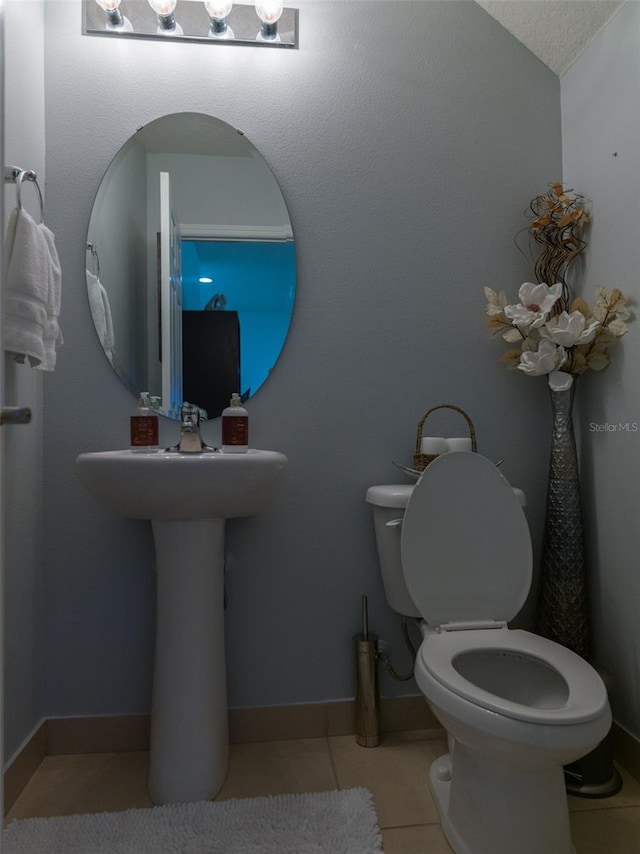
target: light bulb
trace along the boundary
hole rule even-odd
[[[274,41],[279,40],[277,29],[277,23],[283,12],[283,2],[280,0],[259,0],[255,5],[256,12],[261,21],[261,29],[258,35],[258,40],[263,41]]]
[[[118,8],[120,4],[121,0],[96,0],[99,6],[105,11],[107,18],[107,28],[118,28],[122,27],[125,20]]]
[[[176,6],[177,0],[147,0],[157,17],[159,26],[158,30],[159,34],[165,34],[169,31],[175,31],[171,33],[175,35],[176,27],[176,23],[173,14]]]
[[[227,22],[227,16],[230,14],[233,4],[232,0],[205,0],[204,4],[210,20],[210,36],[214,38],[228,39],[234,37],[233,33],[229,28]]]
[[[257,15],[263,23],[270,25],[276,24],[283,12],[284,3],[279,0],[262,0],[262,2],[256,2],[255,6]]]
[[[176,7],[177,0],[148,0],[150,6],[157,15],[161,17],[168,17],[173,13]]]
[[[216,21],[222,21],[228,16],[231,11],[233,4],[232,0],[205,0],[204,4],[210,18]]]

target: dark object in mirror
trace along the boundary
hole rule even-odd
[[[185,399],[197,401],[199,407],[210,413],[220,413],[229,404],[232,394],[240,389],[241,376],[240,365],[240,327],[237,311],[206,311],[183,311],[183,395]],[[210,382],[211,366],[215,366],[216,380],[215,385]]]
[[[282,349],[291,319],[296,282],[295,250],[291,223],[282,194],[266,162],[243,134],[220,120],[197,113],[180,113],[159,118],[140,129],[121,148],[107,170],[96,195],[87,234],[87,284],[92,317],[104,351],[118,376],[135,395],[142,389],[162,397],[162,411],[175,418],[184,399],[206,409],[210,418],[218,417],[234,391],[246,398],[256,392],[268,377]],[[231,324],[235,315],[237,332],[232,334],[223,324]]]
[[[224,310],[227,304],[227,300],[224,294],[215,294],[207,303],[204,307],[204,310],[207,311]]]

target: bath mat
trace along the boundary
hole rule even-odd
[[[148,809],[134,809],[123,812],[16,820],[3,833],[2,854],[382,854],[382,844],[372,797],[367,789],[355,788],[350,790],[272,796],[259,798],[160,806]]]

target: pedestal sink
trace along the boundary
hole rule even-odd
[[[76,462],[76,474],[89,493],[111,511],[125,517],[151,520],[156,554],[157,588],[157,619],[152,704],[149,785],[150,795],[155,804],[209,800],[217,794],[226,777],[228,750],[223,598],[224,531],[226,518],[255,515],[267,506],[287,465],[287,457],[277,452],[251,449],[245,454],[159,452],[146,454],[124,450],[80,454]]]

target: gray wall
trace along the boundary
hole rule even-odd
[[[215,115],[243,130],[275,172],[290,210],[298,255],[298,295],[290,336],[271,378],[250,403],[252,445],[284,451],[291,461],[286,485],[270,511],[259,518],[229,522],[226,626],[230,705],[246,707],[353,697],[351,634],[358,630],[360,594],[370,595],[372,628],[391,643],[391,652],[403,667],[401,637],[379,581],[370,512],[363,499],[368,485],[399,480],[391,460],[410,463],[416,422],[427,407],[446,401],[463,406],[476,422],[480,450],[492,459],[504,458],[505,476],[528,492],[531,527],[538,540],[547,464],[549,416],[544,383],[505,371],[497,361],[503,349],[484,329],[484,284],[513,292],[532,274],[512,243],[529,199],[561,173],[559,80],[474,2],[439,2],[302,2],[299,51],[276,51],[163,43],[113,41],[80,36],[78,3],[46,2],[47,207],[64,268],[63,347],[57,371],[45,388],[46,714],[50,715],[128,713],[148,710],[154,615],[153,551],[148,524],[110,517],[82,491],[72,467],[81,451],[126,447],[133,398],[118,382],[100,348],[90,321],[84,282],[84,237],[94,194],[111,157],[137,127],[165,113],[191,109]],[[417,693],[416,688],[385,680],[383,694]],[[461,426],[433,421],[435,435]],[[175,439],[175,425],[163,424],[164,442]],[[213,422],[207,437],[217,439],[219,422]]]
[[[640,361],[640,330],[637,317],[640,297],[640,243],[637,236],[640,219],[640,118],[638,82],[640,78],[640,2],[628,2],[561,81],[565,182],[593,200],[593,222],[584,274],[584,296],[590,300],[598,284],[623,289],[635,307],[636,320],[611,356],[611,365],[603,373],[584,376],[578,389],[582,451],[581,470],[589,554],[589,570],[595,658],[613,677],[612,703],[617,721],[640,738],[640,635],[638,620],[640,605],[638,486],[640,479],[640,389],[637,378]]]

